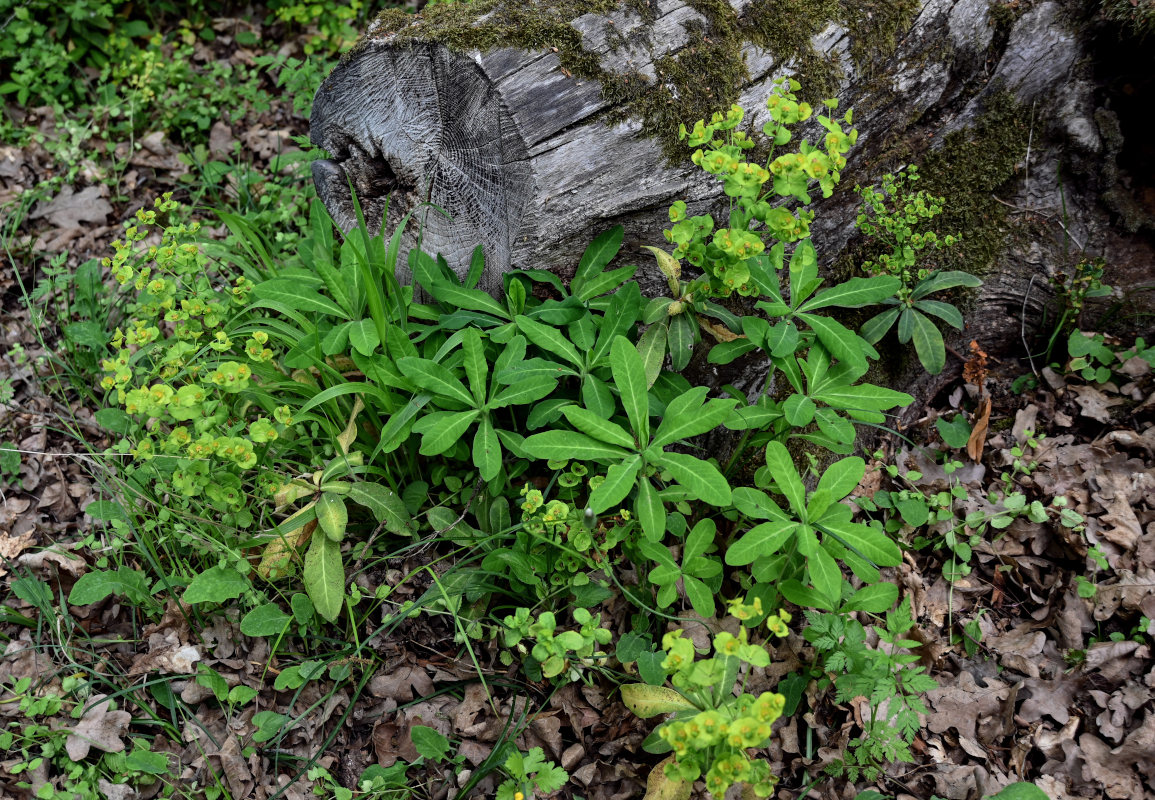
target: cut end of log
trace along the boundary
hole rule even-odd
[[[318,193],[339,226],[347,232],[358,224],[354,193],[370,233],[391,232],[409,218],[404,240],[406,251],[420,236],[425,250],[441,253],[455,269],[466,270],[475,243],[486,242],[487,274],[499,277],[508,269],[513,242],[531,187],[525,142],[491,82],[473,60],[435,45],[415,43],[402,47],[377,46],[338,66],[319,89],[314,102],[311,141],[329,152],[331,157],[313,163],[313,174]]]

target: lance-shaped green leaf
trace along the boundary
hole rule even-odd
[[[500,472],[502,460],[501,447],[488,414],[482,414],[478,428],[475,434],[472,449],[473,464],[478,468],[480,477],[485,481],[492,481]]]
[[[648,478],[640,476],[638,480],[638,491],[635,503],[635,511],[637,515],[645,537],[649,542],[659,542],[664,536],[667,516],[665,506]]]
[[[591,461],[618,461],[631,454],[628,450],[602,442],[582,433],[560,430],[551,430],[528,437],[524,440],[523,448],[535,458],[544,459]]]
[[[927,317],[921,313],[912,309],[910,313],[912,320],[912,337],[916,352],[920,361],[929,374],[936,375],[942,371],[945,365],[946,352],[942,335],[935,324]]]
[[[694,322],[691,314],[684,312],[670,318],[667,340],[667,344],[671,362],[671,366],[675,372],[679,372],[686,367],[693,353],[697,327]]]
[[[442,411],[433,412],[424,416],[413,425],[413,432],[422,434],[422,440],[419,452],[423,455],[438,455],[445,452],[455,445],[475,419],[482,413],[479,409],[460,412]]]
[[[962,287],[973,288],[982,285],[982,281],[974,275],[959,271],[942,271],[934,273],[916,285],[911,296],[913,300],[920,300],[935,292],[951,288]]]
[[[896,307],[887,310],[877,315],[863,324],[860,330],[860,335],[872,345],[877,343],[895,323],[902,309]]]
[[[806,512],[805,489],[802,480],[795,467],[792,459],[786,447],[779,441],[771,441],[766,448],[766,462],[768,470],[778,487],[785,496],[792,510],[804,520]]]
[[[799,314],[798,318],[804,321],[814,331],[822,345],[833,356],[863,371],[867,369],[862,340],[853,332],[831,318],[810,314]]]
[[[881,411],[900,406],[904,406],[914,401],[913,397],[905,393],[871,384],[850,384],[839,386],[831,386],[811,395],[816,400],[834,408],[850,411]]]
[[[775,519],[760,524],[752,528],[730,545],[725,554],[725,562],[732,566],[746,566],[762,556],[771,556],[778,552],[796,533],[800,523],[792,519]]]
[[[964,326],[964,320],[960,311],[954,306],[948,303],[932,300],[923,300],[914,302],[914,308],[938,317],[960,331]]]
[[[860,457],[848,457],[833,463],[821,475],[816,491],[827,491],[835,501],[840,500],[848,495],[858,486],[865,474],[865,462]]]
[[[340,553],[340,545],[332,541],[318,529],[312,534],[310,546],[304,557],[302,576],[303,582],[316,611],[329,622],[335,621],[341,610],[343,603],[345,578]]]
[[[583,360],[573,345],[562,333],[552,326],[544,324],[523,315],[518,315],[514,320],[518,327],[533,344],[564,359],[579,369],[583,368]]]
[[[645,367],[642,358],[635,347],[624,337],[619,336],[614,341],[611,347],[610,361],[612,374],[624,408],[632,426],[639,440],[644,443],[649,441],[648,391]]]
[[[552,377],[536,376],[517,381],[497,392],[489,402],[487,407],[491,409],[503,408],[512,405],[521,405],[535,402],[551,394],[557,386],[557,379]]]
[[[471,288],[467,288],[442,280],[436,280],[431,289],[431,294],[440,302],[451,308],[460,308],[492,315],[501,319],[509,320],[510,316],[508,311],[505,307],[486,292]]]
[[[816,252],[811,240],[807,238],[802,240],[796,245],[789,262],[790,305],[796,309],[814,292],[821,282],[818,277]]]
[[[715,506],[725,506],[731,503],[731,489],[724,476],[710,463],[685,454],[663,452],[655,461],[660,466],[669,471],[677,482],[697,499]]]
[[[652,387],[659,375],[665,358],[668,327],[663,324],[652,324],[645,331],[639,341],[637,347],[643,362],[647,388]]]
[[[397,366],[406,377],[416,385],[433,393],[456,400],[468,406],[476,405],[470,393],[460,381],[445,367],[431,360],[415,357],[404,357],[397,362]]]
[[[671,401],[650,445],[660,447],[714,430],[728,418],[738,401],[728,399],[714,399],[702,405],[702,401],[707,391],[706,387],[696,387]]]
[[[828,307],[857,308],[879,302],[894,295],[901,286],[899,279],[891,276],[877,276],[869,278],[853,277],[842,283],[824,290],[800,306],[797,311],[809,312]]]
[[[901,561],[901,553],[898,546],[884,533],[874,528],[844,519],[832,519],[828,518],[821,521],[822,529],[825,534],[833,535],[843,544],[874,564],[881,566],[897,566]]]
[[[732,490],[732,504],[744,515],[751,519],[774,519],[785,520],[790,518],[766,493],[751,487],[738,487]]]
[[[809,556],[807,563],[807,573],[814,588],[831,601],[833,605],[837,605],[841,598],[842,578],[841,571],[833,558],[823,548],[819,548]]]
[[[589,500],[589,506],[595,514],[600,514],[608,509],[621,503],[629,493],[633,486],[642,463],[641,455],[635,455],[620,463],[611,465],[607,471],[606,479],[591,493]]]
[[[588,245],[580,260],[571,285],[575,292],[582,284],[600,272],[609,264],[620,249],[624,235],[624,228],[619,225],[601,233]]]
[[[570,423],[579,431],[606,443],[633,450],[637,445],[632,435],[616,424],[582,407],[571,405],[563,408],[562,412]]]
[[[338,304],[302,283],[301,278],[274,278],[253,286],[253,294],[257,299],[283,304],[293,310],[305,312],[319,312],[348,320],[348,315]]]
[[[462,349],[464,357],[463,365],[475,405],[480,406],[485,403],[487,387],[486,382],[488,375],[488,364],[480,334],[476,328],[469,328],[462,331]]]
[[[386,530],[399,535],[409,535],[413,533],[411,516],[401,498],[389,488],[380,484],[365,482],[358,482],[350,485],[348,499],[368,509],[377,521],[385,526]]]

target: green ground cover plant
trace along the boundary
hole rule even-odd
[[[122,437],[116,447],[127,508],[109,504],[108,516],[152,516],[154,524],[138,532],[164,587],[202,611],[240,603],[246,633],[280,638],[329,623],[357,643],[360,624],[389,602],[388,586],[367,594],[353,579],[364,563],[431,543],[457,562],[421,597],[386,617],[393,626],[422,613],[451,615],[463,648],[494,635],[515,652],[525,649],[530,679],[576,680],[614,666],[611,635],[588,610],[619,591],[642,611],[686,608],[713,617],[719,597],[733,599],[743,618],[737,635],[714,640],[720,655],[695,664],[689,640],[642,623],[626,653],[656,687],[669,677],[695,713],[728,714],[736,725],[761,699],[730,696],[740,665],[765,666],[766,651],[747,638],[762,621],[784,635],[787,602],[816,613],[807,620],[845,620],[851,612],[884,613],[893,607],[898,593],[879,570],[899,564],[900,548],[884,525],[855,522],[845,499],[864,477],[865,461],[851,454],[859,425],[878,425],[910,396],[860,380],[878,354],[866,339],[830,314],[914,296],[910,266],[825,286],[809,236],[811,185],[830,196],[855,136],[850,115],[817,118],[827,132],[821,147],[799,140],[796,151],[769,155],[765,167],[744,160],[754,143],[737,129],[745,113],[737,107],[684,131],[700,167],[722,179],[730,202],[728,227],[671,208],[673,254],[654,250],[674,296],[646,301],[632,280],[636,266],[613,266],[624,236],[620,227],[594,237],[569,285],[540,270],[514,270],[496,298],[476,288],[486,264],[480,247],[462,276],[437,255],[411,250],[407,263],[426,300],[394,279],[404,226],[372,238],[363,223],[340,240],[321,204],[315,201],[297,247],[278,256],[243,216],[222,214],[234,237],[225,246],[207,248],[170,196],[138,214],[104,264],[121,287],[101,367],[110,405],[98,418]],[[786,701],[775,700],[741,745],[703,744],[678,749],[663,774],[687,783],[704,774],[716,797],[732,782],[746,781],[764,796],[775,780],[747,749],[758,747]],[[681,374],[702,328],[716,333],[708,358],[718,364],[759,353],[785,381],[786,393],[749,398],[731,387],[695,386]],[[781,149],[814,111],[796,98],[797,82],[782,81],[770,99],[765,135]],[[111,564],[81,585],[79,600],[143,594],[143,575]],[[871,757],[847,756],[858,769],[906,752],[871,727],[859,741]],[[812,481],[796,460],[800,448],[841,454]],[[724,461],[701,452],[696,437],[723,432],[734,444]],[[288,686],[308,681],[303,661],[277,677]],[[524,796],[536,772],[505,767]],[[637,585],[623,586],[617,571],[627,563],[637,568]],[[735,468],[753,453],[761,464],[744,480]],[[263,721],[272,738],[289,720],[277,713]],[[733,293],[753,300],[741,314],[725,304]],[[703,273],[683,283],[682,259]],[[938,288],[974,283],[940,275]],[[665,656],[644,645],[661,637]]]

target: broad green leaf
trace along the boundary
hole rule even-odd
[[[115,570],[98,570],[85,573],[74,584],[68,596],[68,604],[77,606],[88,605],[99,602],[110,595],[125,597],[132,603],[137,604],[144,602],[151,594],[144,573],[127,567],[120,567]]]
[[[743,566],[751,563],[760,557],[774,555],[788,541],[795,535],[799,524],[795,520],[781,519],[762,523],[749,530],[739,539],[731,544],[725,555],[725,562],[732,566]]]
[[[863,343],[855,333],[831,318],[808,314],[798,315],[815,333],[819,340],[829,353],[840,360],[864,371],[868,366],[863,350]]]
[[[297,278],[274,278],[253,286],[253,295],[258,299],[283,304],[296,311],[324,313],[348,320],[348,316],[338,304],[305,285]]]
[[[732,502],[736,509],[749,518],[754,519],[788,519],[787,515],[770,497],[760,490],[749,487],[736,487],[732,493]]]
[[[679,372],[687,366],[692,355],[697,333],[697,327],[689,313],[683,313],[670,318],[667,343],[671,361],[671,366],[675,372]]]
[[[702,501],[717,506],[726,506],[730,504],[731,496],[731,489],[724,476],[710,463],[685,454],[665,452],[656,460],[658,464],[669,471],[677,482],[693,496]]]
[[[844,282],[823,291],[802,305],[798,310],[804,312],[809,312],[819,309],[834,306],[845,308],[857,308],[878,302],[894,295],[901,286],[899,279],[891,276],[877,276],[868,278],[860,277],[853,277]]]
[[[580,369],[583,367],[583,360],[573,345],[560,331],[553,327],[536,321],[524,315],[520,315],[514,320],[518,327],[532,343],[542,349],[559,356]]]
[[[769,472],[784,495],[794,513],[804,517],[806,510],[804,485],[794,465],[793,460],[785,446],[781,442],[773,441],[766,446],[766,461]]]
[[[748,339],[743,338],[731,341],[714,344],[710,349],[707,355],[708,362],[712,364],[726,365],[743,356],[758,349],[754,343]]]
[[[488,414],[483,414],[474,437],[472,449],[473,464],[478,468],[480,477],[485,481],[492,481],[500,472],[502,461],[501,447]]]
[[[485,264],[484,250],[482,245],[477,245],[474,250],[471,256],[470,267],[463,285],[470,289],[476,288],[484,272]]]
[[[348,333],[350,343],[357,352],[366,356],[370,356],[380,344],[380,339],[378,331],[373,321],[369,319],[362,319],[349,324]]]
[[[412,725],[410,731],[410,737],[418,755],[435,762],[443,759],[449,752],[451,745],[449,739],[431,727],[420,725]]]
[[[823,595],[837,605],[841,597],[842,576],[839,567],[832,557],[823,548],[819,548],[808,558],[807,569],[812,585]]]
[[[607,419],[613,416],[617,411],[617,404],[609,384],[594,375],[585,375],[581,389],[581,399],[585,408]]]
[[[705,553],[715,541],[717,530],[716,524],[712,519],[704,518],[697,523],[686,538],[683,555],[683,563],[687,563],[692,559]]]
[[[872,563],[881,566],[897,566],[901,561],[901,552],[898,546],[883,532],[862,524],[843,519],[838,521],[822,520],[823,530],[835,536],[839,541]]]
[[[915,312],[909,307],[904,307],[898,319],[898,323],[896,332],[900,343],[905,344],[909,343],[913,335],[913,316]]]
[[[652,387],[660,373],[662,365],[665,359],[668,330],[666,324],[652,324],[645,331],[636,346],[643,362],[647,389]]]
[[[195,576],[186,588],[182,598],[183,602],[193,604],[204,602],[222,603],[236,598],[250,588],[250,580],[231,566],[217,565]],[[325,538],[323,534],[319,534],[313,538]]]
[[[789,262],[790,305],[797,309],[809,295],[818,286],[817,259],[816,252],[812,241],[808,238],[802,240],[796,245]]]
[[[850,410],[862,410],[881,411],[911,403],[914,398],[906,393],[870,384],[857,384],[832,387],[812,395],[813,399],[835,408]]]
[[[240,621],[240,630],[244,635],[254,637],[271,637],[280,635],[286,628],[292,617],[275,604],[267,603],[250,610]]]
[[[884,582],[862,587],[852,594],[842,606],[841,611],[864,611],[870,613],[881,614],[892,609],[898,597],[898,588],[894,583]]]
[[[1033,784],[1028,782],[1017,782],[1007,786],[999,792],[988,799],[991,800],[1049,800],[1049,796],[1044,791]]]
[[[666,516],[665,506],[648,478],[643,475],[638,478],[638,492],[635,505],[636,512],[645,537],[649,542],[656,542],[661,541],[665,534]]]
[[[559,430],[551,430],[525,438],[523,445],[524,449],[536,458],[547,459],[590,461],[618,461],[629,456],[630,452],[622,448],[604,443],[582,433]]]
[[[662,714],[697,710],[696,706],[675,690],[665,687],[650,686],[643,684],[625,684],[620,687],[621,699],[628,709],[640,718],[647,719]]]
[[[398,535],[409,535],[413,533],[411,516],[401,498],[389,488],[381,484],[364,482],[350,484],[348,499],[368,509],[378,523],[382,523],[388,531]]]
[[[855,441],[856,433],[853,424],[840,416],[834,411],[828,408],[818,408],[815,417],[820,431],[833,442],[849,445]]]
[[[795,393],[790,395],[782,405],[782,411],[788,423],[794,427],[804,427],[810,424],[814,417],[816,409],[815,401],[804,395]]]
[[[920,300],[935,292],[950,288],[961,287],[974,288],[982,285],[982,281],[975,276],[965,272],[957,271],[943,271],[934,273],[923,280],[914,288],[911,297],[915,300]]]
[[[929,300],[923,300],[914,302],[914,308],[918,309],[925,313],[933,315],[938,317],[958,330],[962,330],[964,326],[964,320],[960,311],[953,305],[939,301]]]
[[[685,394],[670,403],[650,445],[660,447],[711,431],[718,427],[729,417],[738,402],[731,399],[714,399],[699,408],[696,403],[691,405],[680,403]]]
[[[464,356],[463,365],[475,405],[480,406],[484,405],[487,391],[488,365],[485,354],[485,350],[480,334],[476,328],[468,328],[462,331],[462,351]]]
[[[419,452],[423,455],[438,455],[447,451],[455,445],[475,419],[482,413],[478,409],[461,412],[438,411],[425,415],[413,425],[413,432],[423,434]]]
[[[635,455],[619,464],[611,465],[607,471],[606,478],[590,495],[588,504],[595,514],[600,514],[608,509],[617,505],[629,494],[642,464],[642,459],[640,455]]]
[[[602,270],[609,264],[620,249],[624,234],[624,228],[619,225],[601,233],[591,242],[584,252],[580,260],[571,285],[576,283],[578,287]]]
[[[647,304],[642,315],[642,322],[648,326],[665,321],[669,315],[669,306],[673,302],[673,298],[667,297],[658,297],[650,300]]]
[[[632,278],[637,269],[636,265],[630,265],[596,275],[581,283],[579,288],[575,290],[575,297],[583,302],[587,302],[601,295],[606,294]]]
[[[648,392],[646,370],[641,356],[627,338],[620,336],[612,342],[610,360],[612,374],[624,408],[638,439],[644,446],[649,440]]]
[[[570,423],[579,431],[603,442],[631,450],[636,449],[637,444],[631,434],[616,424],[587,409],[577,406],[571,405],[563,408],[562,412]]]
[[[769,328],[766,333],[764,344],[773,357],[783,357],[790,356],[796,351],[799,340],[799,332],[797,326],[790,320],[784,320]]]
[[[716,603],[712,591],[698,578],[683,574],[682,578],[684,591],[694,610],[700,616],[707,619],[713,617],[716,607]]]
[[[430,292],[436,300],[451,308],[457,308],[486,313],[504,320],[510,320],[508,309],[487,293],[476,289],[455,285],[447,281],[439,280],[434,283]]]
[[[834,500],[839,500],[847,496],[861,481],[865,474],[865,462],[859,456],[841,459],[831,465],[822,473],[816,490],[828,491]]]
[[[815,608],[830,611],[834,610],[834,605],[825,596],[814,589],[803,585],[798,580],[789,579],[781,582],[778,586],[780,593],[790,602],[803,608]]]
[[[318,614],[330,622],[334,622],[339,614],[343,605],[345,577],[340,554],[340,545],[332,541],[316,530],[312,536],[310,546],[304,557],[302,577],[306,590]]]
[[[253,715],[251,722],[257,729],[252,736],[253,741],[258,743],[268,741],[276,737],[280,732],[289,718],[287,715],[271,711],[260,711]]]
[[[416,385],[433,393],[453,399],[471,407],[477,405],[464,385],[445,367],[431,360],[413,357],[399,359],[397,366],[405,376]]]
[[[896,307],[887,310],[877,315],[863,324],[860,330],[860,335],[868,342],[873,345],[880,341],[886,333],[894,324],[900,314],[901,308]]]
[[[935,324],[928,317],[917,311],[911,309],[910,314],[912,318],[912,336],[916,352],[920,361],[929,374],[935,375],[940,374],[945,365],[946,351],[942,335]]]
[[[551,394],[557,386],[557,379],[553,377],[546,377],[541,375],[520,380],[499,391],[488,404],[488,408],[495,409],[506,407],[512,405],[519,405],[533,403]]]
[[[329,491],[324,491],[319,496],[315,505],[318,524],[322,532],[336,543],[343,539],[348,522],[348,513],[343,497]]]

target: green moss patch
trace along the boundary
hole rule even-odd
[[[605,14],[619,7],[615,0],[556,0],[547,4],[492,0],[433,5],[416,16],[392,9],[379,15],[373,39],[394,34],[399,42],[439,42],[456,51],[512,46],[529,51],[555,48],[563,67],[578,77],[600,81],[606,99],[621,108],[614,114],[642,120],[644,132],[658,139],[670,160],[681,160],[689,154],[676,135],[680,123],[692,123],[732,104],[749,77],[741,50],[749,43],[765,48],[780,62],[794,61],[807,99],[814,102],[834,94],[841,71],[836,61],[815,52],[810,40],[833,21],[846,25],[853,38],[851,54],[860,70],[894,50],[896,33],[909,23],[918,7],[917,0],[868,0],[866,5],[835,0],[758,0],[739,18],[726,0],[689,0],[706,21],[694,31],[689,46],[654,63],[658,81],[650,81],[642,75],[613,75],[600,67],[597,56],[582,49],[581,37],[569,22],[587,13]],[[627,5],[649,20],[653,8],[643,0],[628,0]]]

